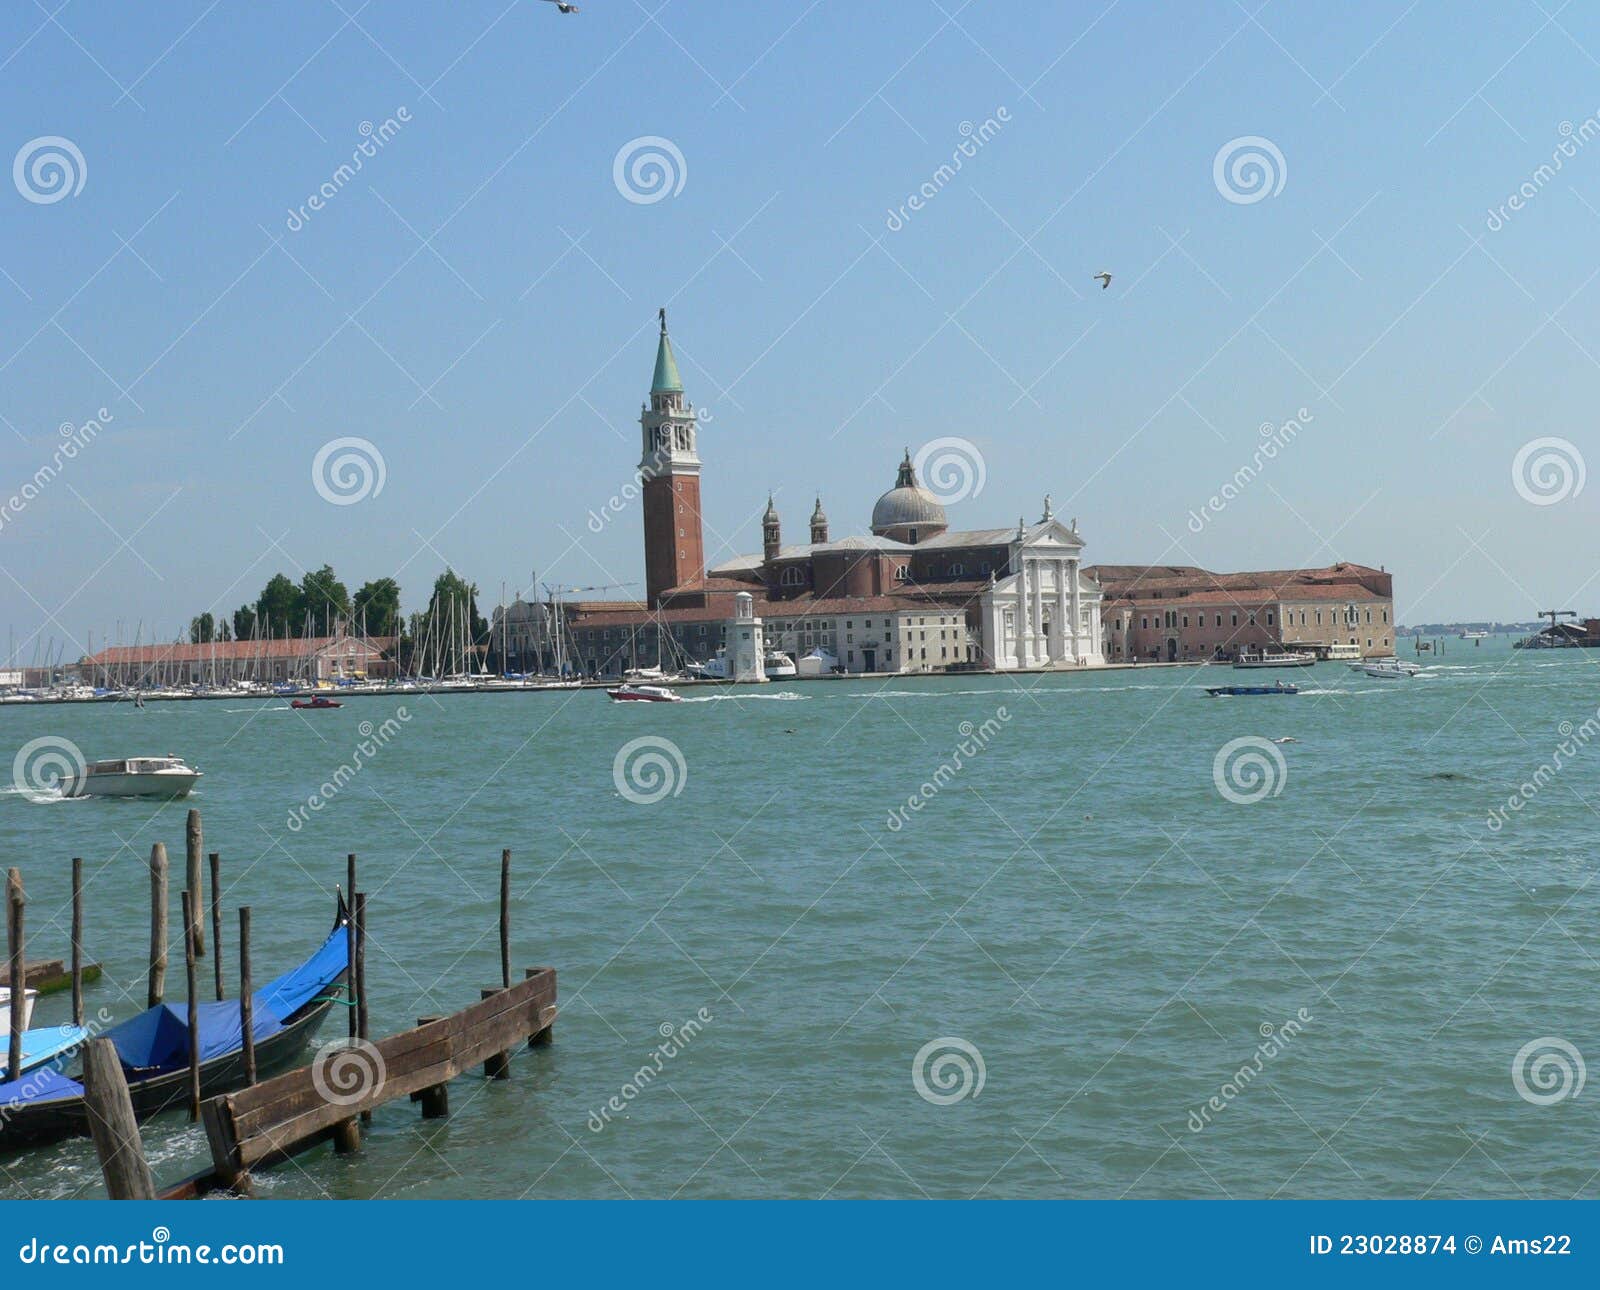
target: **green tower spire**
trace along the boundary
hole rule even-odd
[[[668,335],[664,308],[659,310],[660,324],[660,336],[651,391],[653,393],[681,393],[683,389],[678,369]]]

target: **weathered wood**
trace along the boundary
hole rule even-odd
[[[168,858],[165,844],[157,841],[152,847],[150,860],[151,890],[151,934],[148,975],[147,1007],[154,1007],[162,1003],[164,996],[167,955]]]
[[[510,1055],[508,1050],[489,1054],[485,1059],[483,1067],[484,1077],[502,1080],[510,1079]],[[501,993],[501,989],[483,988],[480,992],[481,999],[488,999],[497,994]]]
[[[285,1159],[328,1136],[337,1124],[394,1099],[415,1095],[427,1117],[448,1110],[448,1099],[431,1092],[531,1034],[549,1030],[556,1017],[556,974],[552,968],[530,970],[524,980],[509,990],[495,991],[478,1003],[444,1018],[422,1018],[417,1028],[389,1036],[372,1044],[384,1075],[356,1101],[333,1104],[318,1090],[310,1067],[288,1072],[237,1092],[207,1101],[203,1113],[218,1175],[229,1179],[251,1168]]]
[[[188,1102],[191,1122],[198,1122],[200,1114],[200,1055],[199,1010],[194,911],[196,900],[194,892],[186,890],[181,893],[181,899],[185,937],[185,963],[187,995],[188,1064],[189,1090]]]
[[[356,1008],[356,985],[355,966],[357,959],[357,930],[354,907],[357,876],[357,855],[351,852],[347,856],[347,960],[348,966],[346,997],[351,1006],[347,1009],[348,1034],[351,1039],[358,1038],[358,1020]]]
[[[83,959],[82,948],[83,926],[83,863],[81,857],[74,857],[72,861],[71,881],[72,886],[71,935],[71,1003],[73,1025],[82,1027],[84,1020],[83,995]]]
[[[212,952],[214,963],[216,1001],[224,1001],[225,995],[224,967],[222,948],[222,915],[220,865],[220,854],[212,851],[209,855],[210,898],[212,941]]]
[[[251,964],[251,907],[246,905],[239,908],[240,1005],[243,1061],[246,1086],[256,1084],[256,1063],[253,1030],[253,984]]]
[[[72,975],[67,961],[56,959],[44,960],[35,960],[24,965],[26,985],[42,996],[71,990]],[[99,980],[102,974],[101,964],[86,962],[81,967],[81,983],[88,986]]]
[[[447,1118],[449,1111],[448,1084],[442,1080],[438,1083],[428,1084],[417,1088],[412,1095],[412,1100],[420,1103],[422,1119]],[[418,1017],[418,1029],[436,1025],[450,1019],[437,1016]]]
[[[334,1148],[337,1154],[352,1154],[360,1149],[361,1137],[360,1120],[359,1115],[336,1123],[331,1131]]]
[[[528,1047],[548,1046],[553,1043],[553,1023],[529,1036],[527,1043]],[[525,969],[525,977],[532,978],[537,974],[552,969],[536,968]]]
[[[510,871],[511,851],[503,848],[501,860],[500,883],[500,945],[502,976],[502,988],[510,989],[511,983],[510,934]]]
[[[7,1073],[12,1080],[21,1078],[23,1038],[26,1018],[24,931],[25,897],[19,868],[13,867],[8,870],[6,905],[7,909],[8,977],[10,992]]]
[[[114,1044],[109,1038],[101,1037],[88,1042],[83,1054],[83,1081],[91,1134],[109,1196],[113,1200],[154,1198],[155,1190],[152,1176],[144,1155],[127,1085]]]
[[[358,1042],[366,1043],[369,1033],[368,1026],[369,1022],[366,986],[366,945],[367,937],[366,914],[366,893],[358,892],[353,895],[353,912],[356,929],[356,957],[350,968],[350,978],[355,982],[354,1005],[352,1011],[356,1014]],[[368,1124],[371,1120],[371,1111],[369,1107],[360,1113],[361,1121]]]
[[[193,895],[192,910],[186,919],[197,957],[203,957],[205,952],[203,919],[205,911],[202,864],[203,834],[200,811],[191,807],[186,814],[186,863],[185,886]]]

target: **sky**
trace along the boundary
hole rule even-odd
[[[252,602],[268,576],[332,564],[347,584],[396,575],[412,611],[446,564],[477,583],[489,603],[538,581],[642,594],[641,516],[629,488],[663,305],[690,398],[700,409],[709,562],[757,549],[769,489],[794,542],[820,493],[837,536],[863,531],[903,452],[948,439],[960,475],[948,508],[954,528],[1035,520],[1049,492],[1058,516],[1078,519],[1089,562],[1192,564],[1223,571],[1357,561],[1393,571],[1399,621],[1524,620],[1546,607],[1600,613],[1593,537],[1600,483],[1584,487],[1600,358],[1600,12],[1541,0],[1470,12],[1441,0],[1383,4],[769,3],[585,0],[575,15],[538,0],[125,4],[19,0],[0,11],[0,244],[0,617],[15,661],[78,655],[105,638],[173,639],[196,613]]]

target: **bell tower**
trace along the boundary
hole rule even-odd
[[[657,608],[661,594],[670,588],[701,583],[705,577],[700,495],[700,460],[697,454],[697,423],[695,410],[686,401],[669,337],[664,308],[660,310],[660,338],[649,400],[641,411],[642,455],[639,471],[642,488],[647,604]]]

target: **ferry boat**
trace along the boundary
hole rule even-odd
[[[682,702],[682,696],[663,686],[626,682],[619,686],[606,691],[609,697],[615,701]]]
[[[170,755],[166,757],[145,757],[92,762],[86,765],[82,773],[64,775],[61,784],[62,795],[68,797],[99,796],[130,797],[144,796],[170,798],[182,797],[189,793],[203,773],[185,764],[184,760]]]
[[[1212,697],[1233,697],[1271,695],[1294,695],[1299,693],[1298,687],[1292,684],[1279,682],[1269,686],[1229,686],[1207,687],[1205,692]]]
[[[1459,635],[1459,639],[1466,640],[1479,640],[1488,638],[1491,634],[1487,631],[1481,630],[1464,630]]]
[[[1234,660],[1233,667],[1237,669],[1264,668],[1307,667],[1314,665],[1316,659],[1314,654],[1296,651],[1284,651],[1277,653],[1260,652],[1256,654],[1242,653]]]
[[[307,699],[297,698],[291,701],[291,709],[336,709],[342,707],[341,702],[320,695]]]

